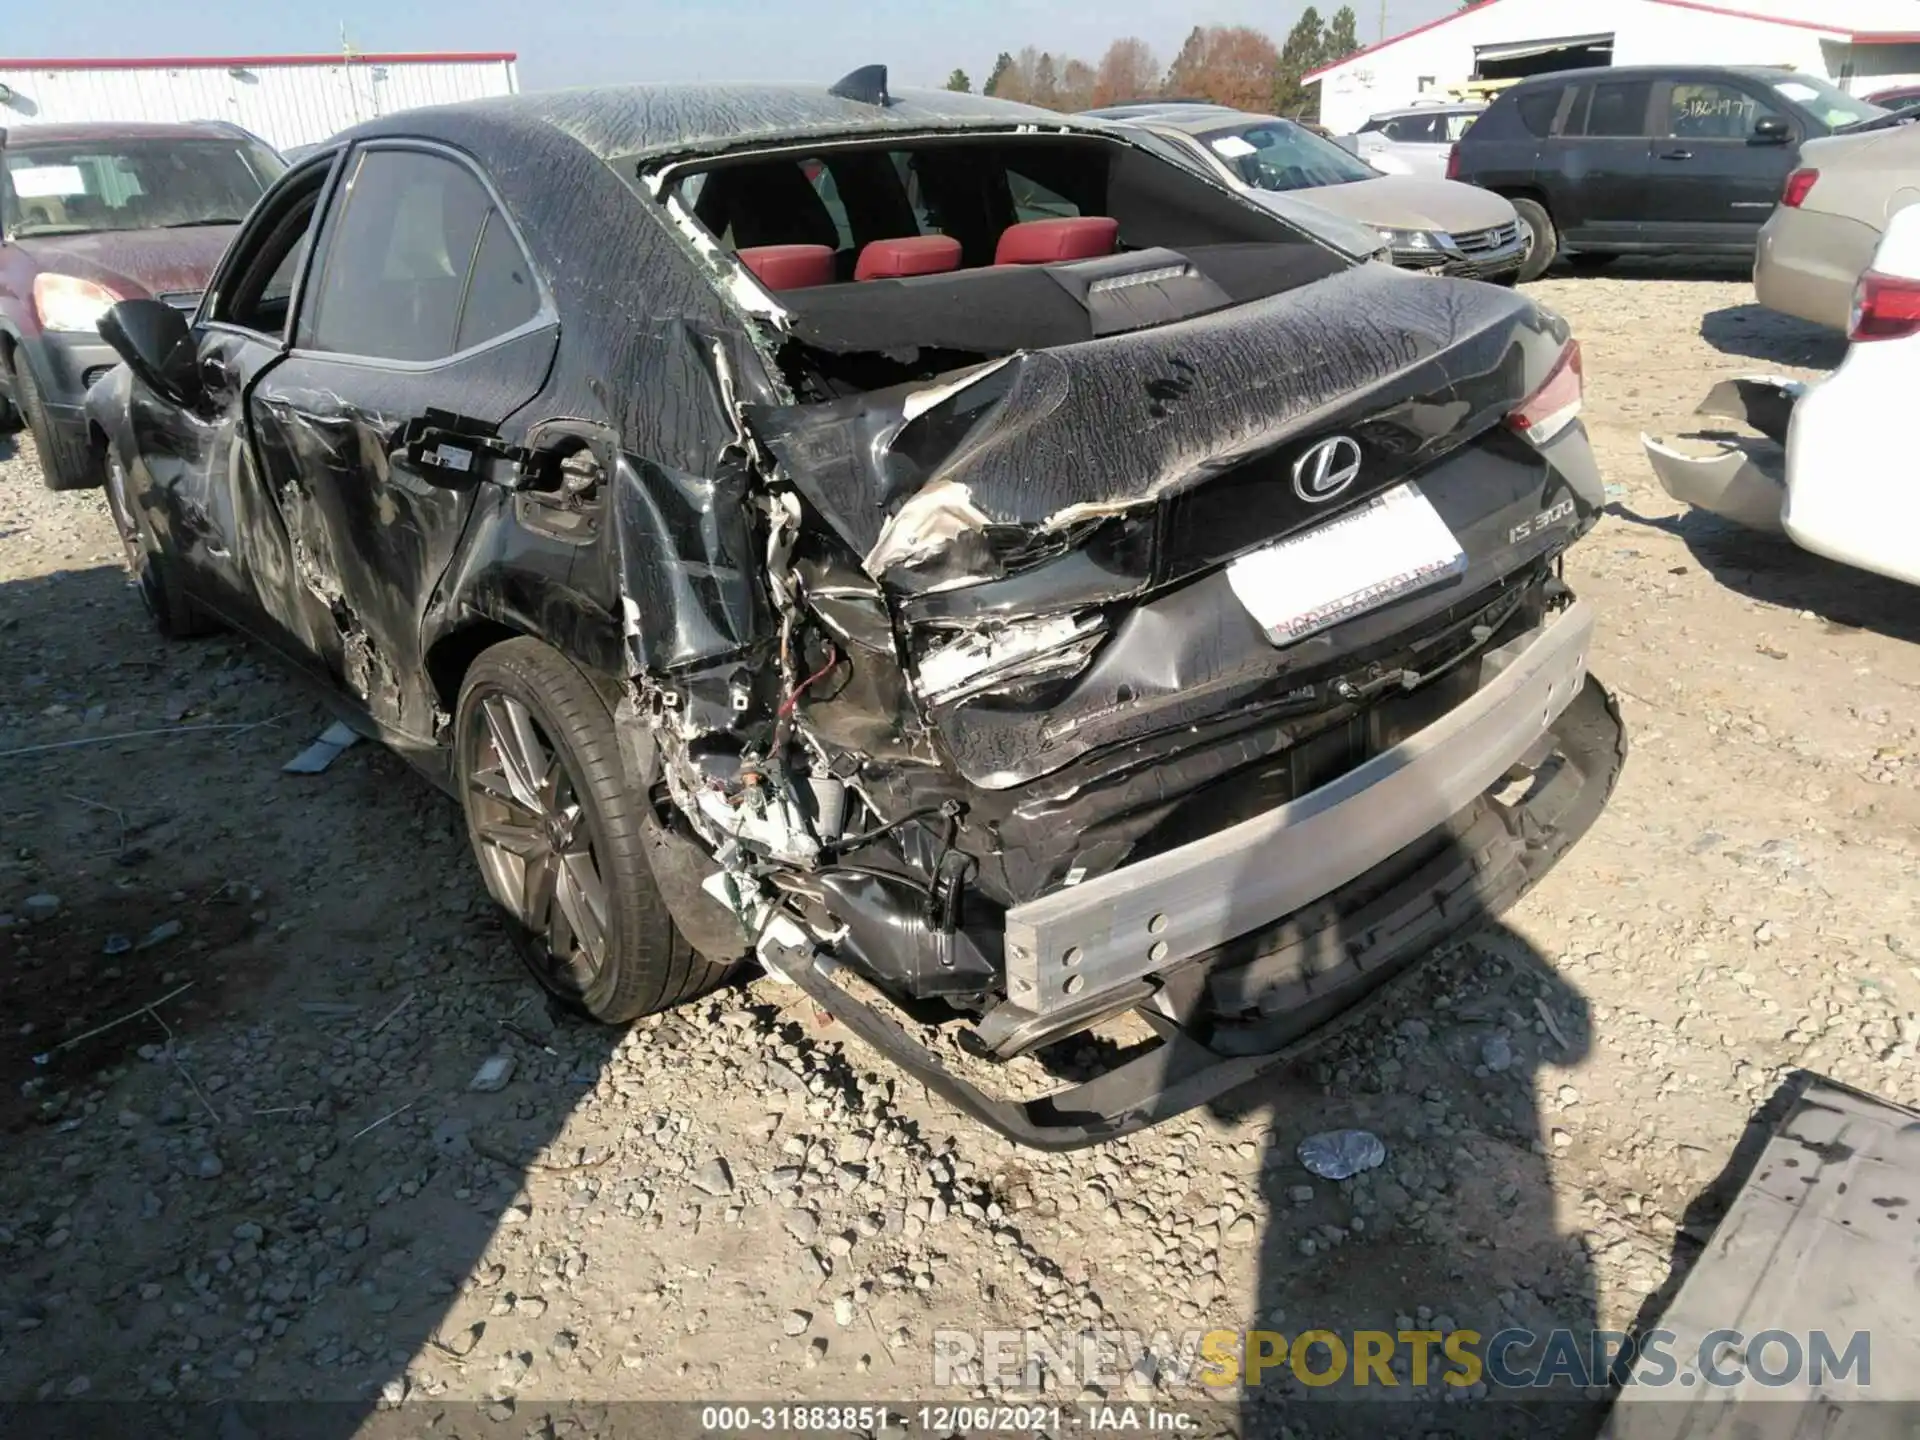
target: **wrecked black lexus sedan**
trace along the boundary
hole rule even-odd
[[[1603,491],[1582,425],[1579,353],[1563,322],[1507,289],[1395,272],[1258,208],[1106,124],[950,92],[891,95],[877,67],[829,87],[650,87],[524,95],[398,114],[364,124],[293,167],[250,215],[191,319],[159,303],[124,302],[101,327],[127,362],[94,389],[88,409],[135,580],[163,631],[227,624],[282,652],[461,800],[482,874],[545,983],[595,1017],[616,1022],[693,997],[750,955],[968,1112],[1027,1144],[1063,1148],[1123,1133],[1213,1096],[1286,1058],[1440,939],[1505,906],[1594,820],[1622,763],[1620,723],[1586,668],[1593,616],[1560,579],[1560,556],[1596,519]],[[983,1065],[1121,1022],[1141,1037],[1107,1072],[1040,1101],[991,1096]]]

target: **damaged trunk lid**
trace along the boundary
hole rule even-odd
[[[1326,706],[1340,660],[1378,650],[1416,625],[1491,592],[1591,523],[1601,490],[1583,443],[1563,474],[1509,420],[1546,383],[1569,349],[1565,324],[1507,289],[1414,276],[1368,264],[1250,302],[1079,343],[986,357],[959,371],[830,402],[748,409],[750,427],[841,546],[846,560],[810,577],[816,612],[856,648],[896,643],[926,716],[961,774],[975,786],[1001,790],[1055,771],[1091,751],[1240,712]],[[1411,528],[1430,532],[1403,585],[1299,629],[1276,620],[1275,601],[1309,571],[1363,567],[1383,534],[1407,541]],[[1353,530],[1345,547],[1298,544],[1332,521]],[[1367,599],[1369,576],[1354,568],[1352,591]]]

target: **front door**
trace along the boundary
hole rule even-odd
[[[312,230],[332,171],[332,158],[320,158],[291,172],[261,204],[237,237],[215,276],[192,335],[203,392],[185,409],[134,386],[129,417],[142,469],[126,498],[181,566],[183,581],[199,602],[302,662],[311,661],[315,615],[298,604],[291,550],[255,474],[246,421],[246,394],[283,355]]]
[[[1662,82],[1655,94],[1656,135],[1653,150],[1657,182],[1651,192],[1656,214],[1668,238],[1678,244],[1749,249],[1777,202],[1797,149],[1793,144],[1769,143],[1755,135],[1759,120],[1782,120],[1797,134],[1799,122],[1757,90],[1728,78]]]
[[[320,656],[332,679],[399,741],[430,742],[435,730],[434,698],[424,681],[420,639],[424,614],[451,559],[481,484],[515,484],[514,452],[496,433],[543,385],[557,345],[557,323],[514,228],[479,171],[453,152],[416,143],[372,142],[352,151],[330,204],[289,354],[250,393],[256,459],[299,561],[301,583],[329,614]]]

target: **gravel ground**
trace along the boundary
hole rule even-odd
[[[1292,1072],[1126,1142],[1061,1158],[1016,1150],[945,1108],[781,988],[761,980],[619,1034],[554,1020],[536,998],[490,916],[452,807],[375,746],[358,746],[317,778],[279,772],[328,716],[254,652],[225,638],[170,646],[153,637],[122,577],[101,500],[45,492],[27,441],[0,441],[0,1111],[10,1162],[0,1176],[0,1399],[262,1396],[482,1401],[497,1418],[553,1398],[967,1397],[932,1385],[935,1331],[1034,1326],[1154,1331],[1562,1324],[1623,1329],[1655,1310],[1713,1222],[1720,1174],[1757,1110],[1797,1066],[1914,1103],[1920,1003],[1915,837],[1920,831],[1920,599],[1784,546],[1676,513],[1642,461],[1637,432],[1672,428],[1716,377],[1758,370],[1813,375],[1839,358],[1834,342],[1758,309],[1741,277],[1633,265],[1530,287],[1571,319],[1586,348],[1588,419],[1614,503],[1568,566],[1604,626],[1591,665],[1620,699],[1634,751],[1607,816],[1505,924],[1441,954],[1379,1010]],[[1353,1124],[1385,1139],[1386,1165],[1339,1184],[1313,1179],[1293,1156],[1304,1134]],[[1094,1390],[1051,1370],[994,1393],[1175,1395],[1178,1367],[1136,1351]],[[1244,1398],[1246,1434],[1321,1434],[1329,1422],[1273,1383]],[[469,1089],[490,1056],[514,1062],[500,1089]]]

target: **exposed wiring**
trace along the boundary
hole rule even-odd
[[[778,707],[777,718],[783,718],[790,715],[806,691],[815,683],[831,672],[839,662],[839,656],[836,648],[830,641],[827,646],[828,657],[822,667],[796,685]]]

